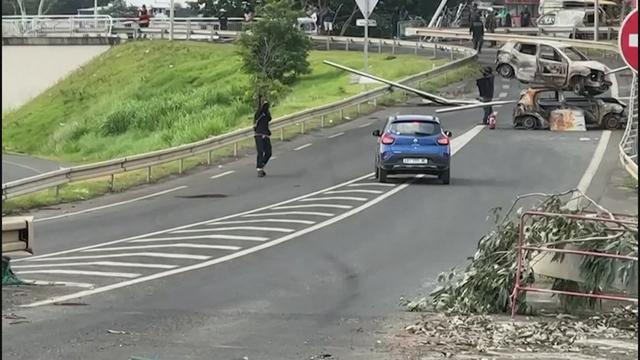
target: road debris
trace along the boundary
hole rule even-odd
[[[107,329],[107,333],[112,334],[124,335],[128,334],[128,332],[119,330],[115,330]]]
[[[530,194],[519,196],[503,217],[500,208],[492,209],[496,224],[495,229],[481,238],[478,243],[477,250],[463,273],[458,274],[455,269],[438,276],[438,288],[431,293],[431,303],[436,309],[451,311],[455,313],[505,313],[511,306],[511,295],[514,286],[517,262],[516,246],[518,241],[520,217],[524,212],[524,207],[516,208],[523,200],[542,199],[531,210],[559,214],[574,214],[592,211],[600,216],[614,218],[613,214],[577,190],[556,194]],[[558,216],[544,219],[539,218],[526,224],[523,230],[528,243],[542,247],[563,249],[568,246],[574,246],[579,250],[610,253],[638,257],[638,238],[637,217],[631,217],[637,224],[620,226]],[[554,289],[598,293],[602,293],[618,280],[627,286],[637,282],[638,266],[636,261],[617,261],[611,258],[585,257],[580,267],[581,276],[585,279],[584,284],[558,279],[554,283]],[[539,253],[532,251],[525,251],[521,285],[531,285],[535,280],[532,261]],[[560,301],[571,305],[564,308],[576,310],[594,306],[594,302],[587,299],[560,296]],[[409,311],[424,311],[427,305],[426,298],[404,303]],[[520,293],[516,300],[520,314],[532,311],[526,302],[526,293]],[[563,255],[555,255],[553,261],[562,261]],[[580,204],[580,199],[585,199],[584,206]]]

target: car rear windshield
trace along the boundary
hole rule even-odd
[[[390,132],[396,135],[425,136],[429,136],[437,134],[441,132],[440,125],[435,122],[415,120],[408,121],[397,121],[392,123],[389,128],[389,132]]]

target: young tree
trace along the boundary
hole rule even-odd
[[[252,24],[249,30],[241,35],[239,42],[239,52],[243,60],[243,69],[254,78],[256,86],[253,90],[255,99],[260,102],[263,98],[268,96],[272,102],[279,91],[283,91],[283,86],[291,85],[301,74],[310,73],[310,65],[307,58],[312,46],[311,40],[297,26],[298,12],[292,10],[292,2],[285,0],[276,0],[269,3],[260,9],[261,20]]]

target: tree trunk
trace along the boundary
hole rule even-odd
[[[358,10],[358,6],[356,5],[353,10],[351,14],[345,23],[343,25],[340,34],[341,37],[344,36],[344,35],[350,24],[356,14]]]

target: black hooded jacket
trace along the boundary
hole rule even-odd
[[[269,124],[272,119],[269,108],[269,103],[264,103],[259,110],[255,113],[254,118],[254,130],[256,135],[263,135],[270,136],[271,132],[269,128]]]

